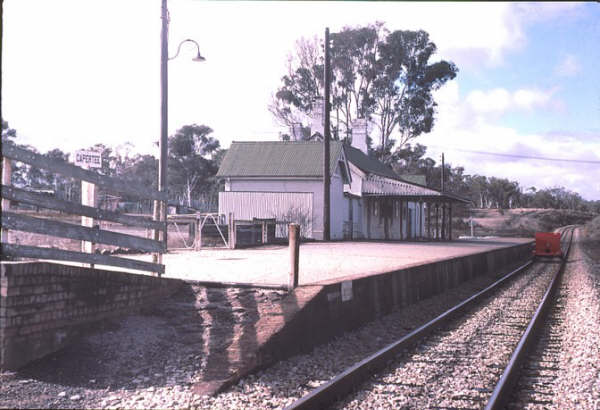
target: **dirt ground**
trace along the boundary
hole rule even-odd
[[[600,216],[597,216],[586,224],[583,229],[583,238],[582,244],[584,250],[588,256],[600,264]]]
[[[529,237],[533,237],[536,232],[544,232],[551,231],[561,226],[576,224],[584,224],[591,220],[595,215],[586,212],[566,210],[517,208],[508,210],[490,209],[474,209],[470,210],[473,221],[475,236]],[[453,230],[459,235],[470,235],[469,215],[462,218],[455,218],[453,222],[454,226]]]
[[[236,332],[243,335],[243,348],[252,349],[257,342],[256,334],[261,331],[254,326],[262,316],[281,315],[281,301],[287,292],[258,289],[222,288],[208,288],[187,283],[175,294],[160,303],[145,309],[139,314],[98,323],[95,331],[57,352],[36,361],[15,372],[0,372],[0,408],[187,408],[191,395],[187,394],[187,403],[181,400],[181,390],[190,391],[197,382],[226,379],[235,367],[235,358],[227,349],[231,344],[243,354],[241,341],[236,338]],[[155,398],[155,402],[138,402],[136,396],[142,393]]]

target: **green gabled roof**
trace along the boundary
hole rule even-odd
[[[376,159],[368,156],[358,149],[351,146],[345,145],[344,149],[347,161],[355,165],[364,172],[371,173],[382,176],[395,179],[399,179],[399,177],[392,169]]]
[[[226,154],[217,173],[216,177],[323,177],[323,142],[289,141],[262,141],[260,142],[233,142]],[[341,157],[342,145],[341,141],[331,141],[330,148],[330,173],[334,174],[338,161]]]

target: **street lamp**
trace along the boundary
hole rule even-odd
[[[169,15],[167,7],[167,0],[162,0],[161,9],[162,30],[161,33],[161,131],[159,143],[160,156],[159,157],[159,166],[158,191],[166,193],[167,183],[168,134],[168,60],[172,60],[178,56],[182,45],[187,42],[192,43],[196,45],[197,53],[192,61],[205,61],[205,59],[200,53],[199,45],[196,41],[189,39],[184,40],[178,45],[177,52],[172,58],[168,58],[168,31]],[[155,201],[153,215],[155,220],[159,220],[166,223],[166,204],[159,201]],[[155,229],[154,236],[155,240],[160,240],[159,231]],[[165,228],[163,241],[167,244],[167,232]],[[162,263],[156,257],[155,263]]]
[[[196,47],[197,51],[197,55],[192,60],[192,61],[201,62],[205,61],[206,59],[201,55],[200,50],[198,43],[194,40],[190,39],[186,39],[182,41],[181,41],[178,47],[176,54],[172,57],[168,58],[168,60],[172,60],[174,59],[179,55],[181,48],[182,45],[187,42],[193,43]]]

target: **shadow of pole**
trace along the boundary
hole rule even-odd
[[[234,338],[234,330],[235,320],[231,303],[227,296],[226,288],[207,288],[206,290],[210,308],[209,313],[212,324],[208,341],[206,362],[202,385],[209,390],[214,385],[219,385],[230,376],[230,368],[228,347],[230,346]]]

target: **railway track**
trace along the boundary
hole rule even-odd
[[[560,355],[562,348],[562,337],[566,330],[564,326],[565,320],[565,307],[568,295],[568,291],[562,280],[561,275],[557,275],[556,280],[546,294],[528,328],[531,334],[525,333],[519,346],[523,351],[516,349],[513,357],[517,363],[512,368],[508,366],[503,379],[499,382],[492,398],[488,403],[487,409],[505,408],[548,407],[554,402],[554,382],[558,379],[560,371]],[[568,226],[561,233],[561,240],[567,242],[567,247],[561,268],[561,274],[568,257],[574,231],[574,227]],[[503,381],[508,386],[502,386]],[[520,354],[524,358],[517,358]]]
[[[532,337],[541,326],[542,321],[556,290],[564,263],[534,263],[528,262],[487,288],[397,341],[358,363],[290,405],[287,409],[319,408],[330,406],[337,408],[399,408],[403,407],[472,408],[500,408],[509,402],[522,360]],[[567,255],[573,229],[567,226],[561,232],[565,246],[562,251]],[[553,334],[549,331],[547,340],[551,346]],[[534,397],[543,396],[542,388],[534,386],[541,394]],[[529,380],[524,376],[523,383]],[[521,275],[525,270],[529,274]]]
[[[546,325],[539,333],[539,341],[531,348],[526,360],[520,370],[520,374],[512,393],[506,404],[506,408],[515,409],[529,408],[537,406],[548,407],[554,402],[555,384],[560,374],[560,354],[562,349],[563,337],[566,330],[564,327],[566,310],[567,288],[561,284],[558,290],[556,299],[548,314]]]

